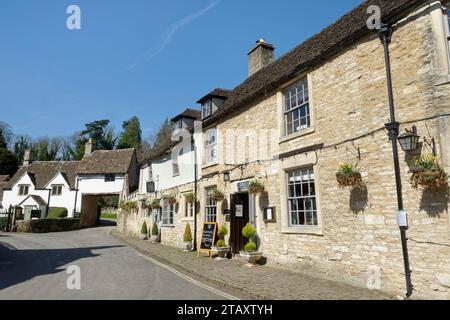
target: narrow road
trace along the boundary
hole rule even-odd
[[[0,299],[134,299],[203,300],[216,299],[223,300],[230,297],[211,288],[196,284],[144,258],[136,251],[108,235],[112,227],[103,227],[72,232],[43,234],[26,234],[0,233]],[[79,268],[81,276],[81,289],[68,289],[67,281],[70,276],[69,284],[76,284],[76,280],[72,275],[67,273],[69,266],[75,266],[74,271]]]

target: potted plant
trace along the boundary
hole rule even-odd
[[[147,240],[148,238],[148,230],[147,225],[145,220],[142,225],[141,230],[139,237],[140,240]]]
[[[265,189],[264,186],[264,185],[260,180],[256,179],[252,179],[249,183],[249,193],[253,195],[255,195],[263,193]]]
[[[223,192],[222,192],[215,187],[214,187],[211,192],[211,195],[214,201],[218,202],[223,201],[225,197],[224,196]]]
[[[150,205],[152,209],[159,209],[161,208],[160,201],[159,199],[154,199],[152,200]]]
[[[158,227],[156,223],[157,222],[154,222],[152,227],[151,234],[151,241],[154,243],[156,243],[158,239],[159,233]]]
[[[177,200],[175,196],[171,195],[170,194],[167,198],[167,200],[169,204],[170,206],[171,204],[171,206],[176,204],[177,202]]]
[[[339,166],[337,173],[336,171],[336,176],[338,184],[343,188],[348,187],[363,187],[364,185],[362,178],[360,173],[356,167],[348,163],[341,163]]]
[[[192,205],[193,204],[196,202],[196,197],[195,193],[191,192],[187,194],[186,194],[185,198],[188,203]]]
[[[188,222],[186,225],[183,237],[183,241],[184,251],[186,252],[190,252],[192,248],[192,239],[193,241],[190,225]]]
[[[244,247],[244,251],[240,251],[240,256],[247,260],[248,264],[254,264],[259,260],[262,258],[262,252],[258,252],[257,249],[256,243],[252,240],[256,233],[256,231],[252,224],[249,223],[243,228],[242,233],[245,238],[249,239],[249,241]]]
[[[131,213],[133,211],[137,211],[138,209],[138,204],[136,202],[132,201],[125,201],[127,202],[123,202],[120,204],[120,208],[121,210],[126,212],[127,213]]]
[[[217,241],[216,246],[213,246],[212,249],[213,254],[218,256],[220,258],[225,258],[230,251],[231,250],[230,246],[227,246],[225,241],[225,237],[228,233],[228,232],[227,228],[223,225],[219,228],[218,233],[220,241]]]
[[[420,185],[424,189],[437,192],[443,189],[447,186],[448,182],[448,176],[443,169],[439,166],[438,159],[435,155],[427,154],[421,156],[416,159],[415,163],[415,167],[412,171],[411,183],[414,188],[418,189]]]

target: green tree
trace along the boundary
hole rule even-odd
[[[18,160],[16,156],[11,152],[7,149],[7,145],[6,140],[3,134],[3,129],[0,128],[0,174],[13,176],[12,175],[17,171],[18,167]]]
[[[0,128],[0,149],[5,149],[7,148],[7,144],[5,138],[3,134],[3,130],[4,129]]]
[[[117,148],[118,149],[134,148],[137,150],[141,150],[142,136],[142,132],[140,127],[140,123],[139,119],[135,116],[127,121],[124,121],[122,125],[123,131],[120,137]]]
[[[150,156],[151,156],[161,151],[171,145],[172,141],[171,142],[172,136],[172,127],[169,119],[166,119],[161,125],[158,132],[154,138],[151,138],[151,143],[152,147],[150,152]]]
[[[31,138],[23,135],[21,136],[16,137],[14,144],[14,153],[15,155],[18,159],[19,163],[23,163],[24,155],[26,149],[30,149],[31,147]]]
[[[98,120],[85,124],[85,130],[81,131],[80,135],[84,138],[92,138],[96,140],[96,149],[103,150],[110,150],[114,149],[117,139],[114,135],[113,129],[107,127],[109,126],[110,120]]]
[[[33,159],[40,161],[52,161],[59,160],[58,156],[61,148],[61,142],[59,138],[50,138],[46,137],[44,138],[40,138],[35,141],[32,145],[31,151],[33,155]]]

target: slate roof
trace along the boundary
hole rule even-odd
[[[39,189],[45,188],[48,183],[60,172],[71,188],[76,188],[76,178],[77,174],[104,174],[108,173],[117,174],[126,174],[128,171],[135,153],[135,149],[124,149],[122,150],[96,150],[89,156],[85,157],[80,161],[35,161],[27,166],[22,166],[6,184],[3,189],[10,188],[27,172],[38,190]]]
[[[27,197],[19,204],[19,206],[21,205],[30,198],[32,198],[38,205],[42,206],[46,206],[47,204],[47,202],[41,197],[37,195],[31,195]]]
[[[172,123],[173,122],[179,119],[183,118],[200,119],[201,117],[201,111],[196,109],[188,108],[185,110],[180,114],[171,119]]]
[[[0,183],[5,182],[8,180],[9,180],[9,175],[0,175]]]
[[[224,98],[228,98],[230,95],[232,91],[232,90],[220,88],[217,88],[212,91],[197,101],[197,103],[201,104],[207,100],[208,99],[213,97]]]
[[[8,182],[8,188],[12,187],[27,171],[35,185],[37,189],[41,189],[45,187],[48,183],[53,178],[60,172],[66,176],[68,181],[71,188],[75,188],[75,181],[79,163],[79,161],[36,161],[27,166],[22,166],[16,173]]]
[[[224,105],[220,108],[210,117],[204,120],[204,127],[210,126],[220,121],[227,115],[233,112],[240,112],[249,107],[249,103],[258,97],[272,91],[304,71],[312,68],[329,59],[362,37],[376,32],[367,27],[366,23],[370,15],[366,12],[369,5],[377,5],[381,8],[382,17],[385,22],[394,22],[405,16],[420,4],[426,4],[427,0],[367,0],[334,23],[317,34],[313,36],[280,58],[255,73],[230,92]],[[198,101],[202,103],[204,97]]]
[[[78,168],[78,174],[104,174],[109,173],[122,174],[126,174],[130,168],[131,162],[135,153],[135,149],[124,149],[120,150],[97,150],[93,152],[90,156],[85,156],[82,161],[80,161]]]

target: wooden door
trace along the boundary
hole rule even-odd
[[[239,194],[235,194],[231,196],[231,211],[230,242],[232,253],[236,254],[243,250],[244,246],[248,241],[247,239],[243,237],[242,232],[243,227],[249,222],[249,198],[248,193],[241,193]]]

